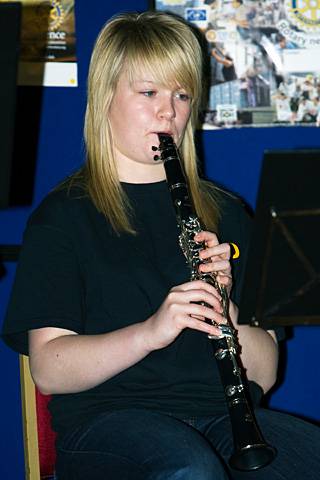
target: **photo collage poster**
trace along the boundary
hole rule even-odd
[[[293,125],[320,126],[320,2],[315,0],[156,0],[153,5],[156,10],[173,12],[199,28],[205,36],[208,56],[209,87],[207,107],[202,116],[203,129],[214,129],[246,126],[259,127],[282,125]]]

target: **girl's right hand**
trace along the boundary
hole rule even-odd
[[[188,282],[172,288],[169,292],[166,298],[158,310],[144,322],[146,330],[145,340],[150,350],[151,351],[163,348],[172,343],[185,327],[204,332],[209,335],[220,336],[221,332],[219,328],[206,322],[206,320],[213,321],[218,324],[228,322],[221,314],[222,311],[219,294],[213,286],[201,280]],[[200,304],[204,301],[205,305]]]

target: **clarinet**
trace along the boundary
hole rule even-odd
[[[251,405],[250,396],[245,377],[238,355],[238,345],[235,331],[230,321],[226,324],[211,322],[221,330],[221,336],[207,335],[212,345],[227,403],[232,428],[234,447],[234,451],[229,460],[230,466],[235,469],[245,471],[257,470],[269,464],[274,458],[276,454],[275,448],[266,443],[260,431]],[[224,318],[229,319],[229,298],[226,288],[218,282],[216,273],[199,273],[199,266],[202,262],[198,254],[205,245],[194,241],[194,236],[203,229],[192,205],[185,175],[183,171],[177,148],[171,136],[166,134],[158,134],[160,143],[159,148],[153,146],[152,150],[159,150],[161,155],[155,155],[154,160],[163,160],[168,186],[175,209],[179,231],[179,243],[191,271],[191,281],[200,279],[214,286],[220,295]]]

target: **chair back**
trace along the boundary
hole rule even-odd
[[[28,356],[20,355],[20,371],[23,426],[25,461],[26,480],[47,480],[54,479],[54,469],[56,456],[55,449],[55,443],[56,435],[51,428],[51,416],[47,407],[51,396],[41,394],[35,386],[30,373]]]

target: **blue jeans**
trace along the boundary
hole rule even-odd
[[[233,450],[233,444],[229,416],[202,417],[182,419],[156,412],[136,409],[131,409],[101,414],[93,421],[78,428],[57,443],[57,480],[221,480],[229,479],[242,480],[318,480],[320,472],[320,429],[295,417],[281,413],[263,409],[256,409],[257,419],[266,440],[277,448],[278,454],[272,464],[255,472],[240,472],[230,469],[227,462]]]

